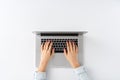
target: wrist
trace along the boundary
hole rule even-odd
[[[72,63],[71,64],[72,68],[75,68],[80,67],[80,63],[78,62],[74,62]]]
[[[38,67],[37,71],[40,72],[45,72],[46,70],[46,68],[44,67]]]
[[[40,72],[45,72],[46,71],[47,63],[43,62],[40,62],[39,66],[37,71]]]

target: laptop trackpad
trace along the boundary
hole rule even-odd
[[[63,67],[67,66],[68,62],[65,57],[63,53],[55,53],[54,57],[53,58],[53,62],[52,60],[53,64],[54,65],[58,67]]]

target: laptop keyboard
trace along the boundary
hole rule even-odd
[[[41,44],[44,43],[49,40],[53,42],[53,46],[51,46],[55,49],[55,53],[63,53],[64,52],[64,48],[66,48],[66,41],[70,41],[68,40],[75,42],[76,45],[78,45],[78,39],[41,39]]]

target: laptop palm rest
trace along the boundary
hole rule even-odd
[[[52,63],[57,67],[63,67],[64,64],[64,68],[65,67],[69,66],[69,64],[67,60],[64,55],[64,53],[55,53],[54,57],[53,55]]]

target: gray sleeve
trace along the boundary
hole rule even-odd
[[[34,76],[34,80],[46,80],[46,72],[35,72]]]
[[[74,71],[77,76],[78,76],[78,80],[91,80],[89,78],[86,70],[85,67],[81,66],[82,67],[75,68]]]

